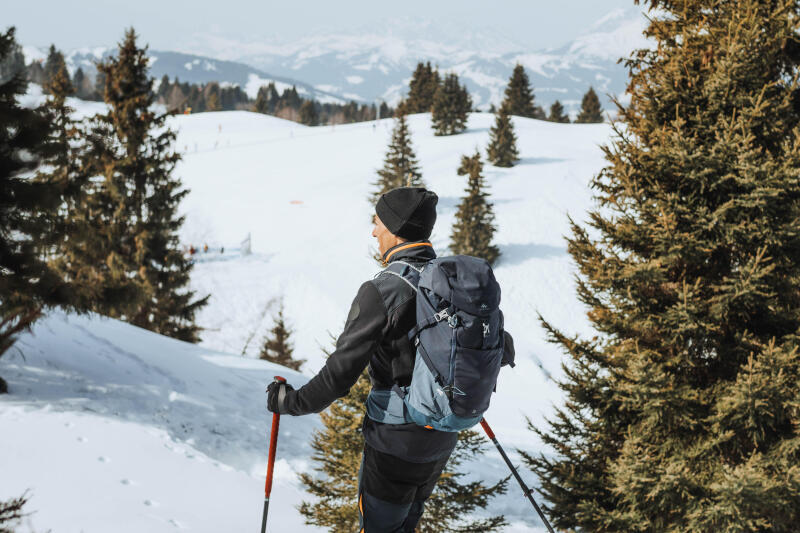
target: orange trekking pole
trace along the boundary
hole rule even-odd
[[[273,417],[271,431],[268,456],[268,463],[265,486],[265,495],[262,520],[261,533],[265,533],[270,496],[272,485],[273,473],[279,427],[280,413],[273,413]],[[273,381],[281,383],[286,383],[286,379],[279,376],[275,376]]]
[[[541,519],[549,532],[550,533],[554,533],[553,529],[547,520],[538,504],[535,501],[532,495],[533,490],[528,488],[506,454],[504,450],[497,440],[493,432],[485,418],[482,418],[480,423],[487,435],[495,445],[509,468],[523,490],[523,492],[530,501]]]

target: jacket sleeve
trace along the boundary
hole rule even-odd
[[[384,335],[388,324],[388,315],[383,301],[373,283],[365,282],[360,288],[348,315],[344,330],[338,338],[335,351],[330,355],[323,368],[305,385],[298,390],[289,392],[285,400],[286,413],[296,416],[319,412],[323,410],[335,400],[346,395],[369,363],[371,357]]]

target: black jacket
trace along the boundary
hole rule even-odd
[[[377,389],[389,389],[396,383],[402,386],[410,384],[416,354],[407,335],[416,323],[416,292],[403,278],[382,271],[373,279],[362,284],[348,314],[344,330],[337,340],[336,349],[316,376],[300,389],[288,393],[285,402],[286,413],[300,415],[322,411],[335,400],[347,394],[367,365],[373,387]],[[457,440],[457,433],[435,431],[412,424],[382,424],[365,416],[364,435],[366,442],[375,449],[411,462],[430,462],[449,456]],[[383,258],[391,262],[401,260],[417,266],[435,258],[435,253],[429,241],[418,241],[399,245],[387,251]]]

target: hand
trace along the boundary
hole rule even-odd
[[[504,331],[504,352],[502,357],[501,366],[510,365],[512,368],[515,367],[515,353],[513,337],[506,331]]]
[[[267,391],[268,394],[267,405],[268,410],[274,413],[283,414],[287,413],[286,402],[286,398],[289,392],[293,391],[294,389],[291,385],[282,382],[274,381],[268,386]]]

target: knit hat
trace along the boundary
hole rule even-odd
[[[391,233],[397,236],[410,241],[424,240],[429,238],[436,220],[436,207],[439,197],[433,192],[420,187],[401,187],[389,191],[381,195],[376,205],[376,213],[382,222]]]

